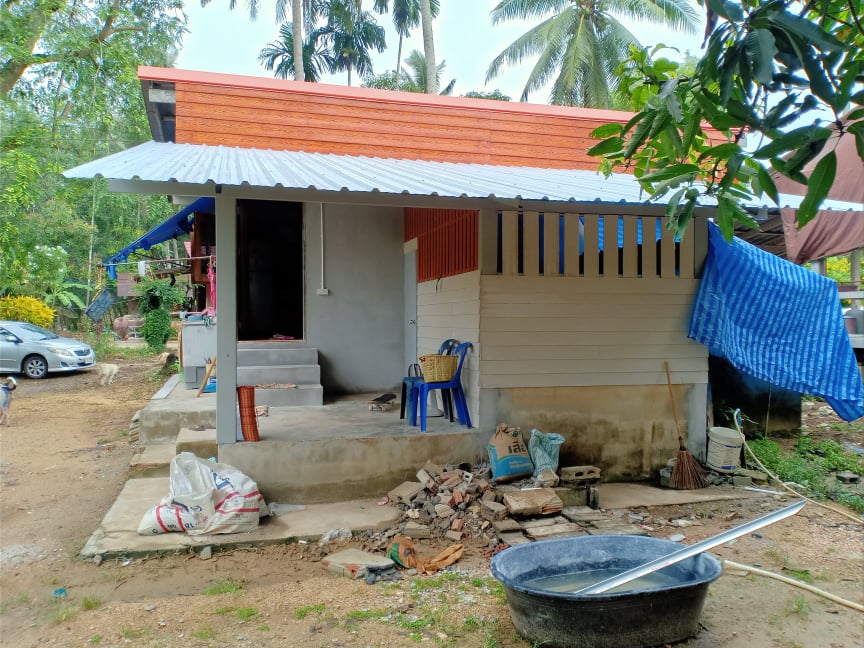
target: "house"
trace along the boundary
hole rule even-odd
[[[597,173],[597,159],[586,156],[592,130],[603,123],[628,120],[627,113],[403,93],[142,66],[139,70],[154,141],[67,171],[66,177],[106,177],[110,190],[215,199],[218,386],[217,429],[220,459],[241,467],[251,444],[235,444],[235,392],[239,353],[258,344],[312,350],[318,356],[307,387],[318,405],[322,394],[397,391],[407,366],[449,337],[474,343],[462,376],[474,428],[460,430],[466,446],[449,445],[450,455],[464,447],[480,454],[498,422],[563,434],[562,464],[596,464],[608,480],[648,479],[679,447],[664,365],[669,362],[680,423],[694,455],[705,456],[708,367],[708,349],[686,338],[689,315],[706,251],[708,207],[701,207],[680,242],[664,227],[663,206],[646,204],[632,176],[617,173],[606,179]],[[441,444],[428,450],[447,455]]]

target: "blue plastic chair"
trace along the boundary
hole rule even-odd
[[[420,424],[422,433],[426,431],[426,425],[427,405],[429,392],[435,390],[449,390],[452,395],[453,402],[460,424],[471,427],[470,417],[464,392],[461,381],[461,372],[467,352],[473,345],[469,342],[462,342],[451,353],[459,357],[457,368],[453,377],[450,381],[428,383],[424,381],[416,384],[419,406]],[[413,417],[411,421],[412,425],[416,425],[416,421]],[[413,408],[415,413],[417,408]]]
[[[411,375],[411,368],[409,368],[409,375],[403,378],[400,411],[400,419],[404,419],[406,414],[406,402],[408,409],[408,419],[412,421],[413,426],[416,418],[417,385],[424,380],[421,374]],[[450,421],[453,422],[453,407],[452,398],[449,390],[442,391],[442,398],[445,414],[449,415]],[[450,338],[446,340],[440,345],[437,353],[440,355],[449,355],[454,348],[459,344],[458,340]],[[418,367],[419,370],[419,365],[411,365]]]

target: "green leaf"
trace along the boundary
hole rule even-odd
[[[610,123],[599,126],[590,133],[592,138],[603,139],[616,135],[620,135],[622,131],[622,124],[618,123]]]
[[[692,217],[696,201],[696,197],[689,197],[679,215],[677,221],[676,229],[679,236],[683,236],[687,226]]]
[[[648,137],[653,122],[657,114],[655,109],[650,111],[643,111],[641,120],[637,123],[632,135],[624,151],[623,157],[627,159],[631,158],[635,152],[639,149]]]
[[[770,174],[765,168],[760,165],[758,172],[758,180],[761,188],[774,202],[774,203],[779,205],[779,198],[776,186]]]
[[[622,152],[623,149],[624,141],[621,137],[615,136],[617,137],[611,137],[603,141],[588,149],[588,155],[593,156],[598,156]]]
[[[730,156],[727,161],[726,166],[726,171],[720,183],[721,188],[731,187],[737,178],[744,158],[742,153],[739,152]]]
[[[737,44],[727,51],[724,57],[722,68],[720,72],[720,105],[725,107],[728,102],[732,92],[734,81],[734,75],[736,70],[742,62],[741,60],[741,49]],[[746,65],[746,59],[743,63]]]
[[[682,197],[684,196],[686,189],[682,188],[673,194],[668,203],[664,212],[664,216],[670,220],[674,218],[678,211],[678,206]]]
[[[864,161],[864,121],[859,121],[854,124],[847,126],[847,132],[853,134],[855,137],[856,147],[858,154],[862,161]]]
[[[845,120],[849,122],[858,120],[864,117],[864,108],[853,109],[849,114],[846,115]]]
[[[725,159],[737,153],[740,153],[741,149],[737,143],[731,142],[727,142],[710,148],[706,150],[699,156],[698,161],[700,162],[709,157]]]
[[[835,93],[829,77],[828,71],[824,68],[822,63],[815,58],[808,55],[803,58],[803,63],[805,71],[810,81],[810,88],[813,93],[830,105],[834,106],[835,98]]]
[[[826,138],[830,136],[831,130],[826,128],[811,125],[795,129],[775,139],[771,142],[757,150],[753,153],[753,157],[760,159],[771,158],[796,149],[810,142],[815,139]]]
[[[697,135],[701,130],[702,110],[695,106],[692,111],[687,114],[684,126],[684,134],[682,140],[682,147],[684,151],[688,151],[692,147]]]
[[[726,241],[731,241],[734,233],[734,220],[733,215],[734,211],[735,201],[725,196],[721,196],[718,200],[717,217],[717,223]]]
[[[800,42],[814,46],[824,51],[835,51],[842,52],[846,47],[832,35],[816,23],[787,12],[783,12],[770,17],[769,21],[783,29],[790,37],[797,36]]]
[[[698,173],[700,169],[697,165],[691,164],[675,164],[644,175],[639,179],[644,182],[657,182],[680,176],[694,174]]]
[[[725,18],[731,22],[740,22],[743,18],[743,14],[740,7],[734,4],[725,2],[724,0],[707,0],[708,5],[713,12],[719,16]]]
[[[764,85],[770,85],[773,75],[773,60],[777,50],[773,34],[768,29],[757,29],[747,35],[744,42],[746,51],[752,67],[754,78]]]
[[[815,216],[820,204],[827,196],[833,184],[836,174],[837,161],[836,152],[832,150],[820,159],[809,179],[806,194],[799,207],[797,216],[798,226],[802,227]]]

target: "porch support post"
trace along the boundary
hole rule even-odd
[[[217,440],[218,445],[235,443],[237,420],[236,413],[237,361],[236,357],[237,341],[237,299],[236,280],[237,264],[236,260],[237,236],[236,198],[231,196],[217,195],[215,221],[216,225],[217,275],[217,329],[216,333],[217,345],[217,408],[216,412]]]

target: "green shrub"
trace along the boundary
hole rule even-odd
[[[56,313],[52,308],[35,298],[27,296],[0,297],[0,319],[28,322],[44,328],[50,328],[53,324]]]

